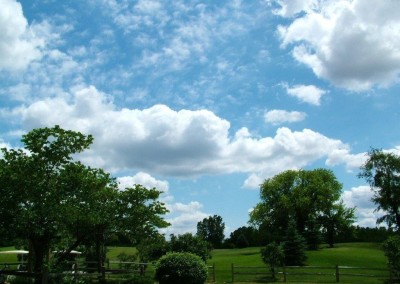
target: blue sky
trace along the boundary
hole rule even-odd
[[[210,215],[221,215],[226,225],[226,234],[247,223],[249,210],[259,202],[259,183],[287,169],[310,169],[321,167],[332,169],[343,186],[343,199],[348,206],[357,206],[358,225],[374,226],[379,212],[374,212],[375,206],[369,201],[372,195],[365,182],[356,177],[370,147],[400,152],[399,118],[400,30],[400,2],[392,0],[339,0],[335,1],[313,0],[206,1],[108,0],[71,1],[39,0],[0,0],[0,145],[4,147],[20,147],[19,137],[33,128],[58,125],[95,136],[93,147],[79,158],[89,165],[104,168],[118,178],[122,187],[136,182],[165,191],[162,198],[171,212],[166,217],[172,225],[164,234],[195,232],[197,222]]]

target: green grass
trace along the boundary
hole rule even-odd
[[[18,261],[17,259],[17,255],[13,254],[0,254],[0,263],[14,263]],[[17,248],[13,247],[1,247],[0,250],[1,251],[15,250]],[[0,270],[2,266],[0,264]]]
[[[370,284],[383,283],[383,279],[387,278],[387,272],[372,271],[372,268],[376,268],[387,269],[386,258],[379,244],[373,243],[345,243],[336,245],[335,248],[322,247],[319,251],[307,251],[308,259],[306,264],[310,266],[321,266],[330,268],[313,270],[298,269],[290,272],[309,272],[314,273],[318,272],[329,273],[329,275],[322,275],[318,276],[310,275],[288,275],[287,281],[294,283],[336,283],[334,266],[337,264],[341,266],[362,267],[369,268],[366,270],[347,270],[341,269],[340,283],[365,283]],[[262,261],[260,255],[260,248],[246,248],[242,249],[226,249],[214,250],[212,253],[212,258],[208,261],[208,265],[215,265],[216,283],[232,283],[231,264],[235,264],[235,266],[253,266],[262,267],[261,272],[268,272],[268,268]],[[257,275],[235,275],[235,283],[260,283],[261,279],[265,283],[270,277],[266,275]],[[118,260],[117,256],[123,252],[130,255],[136,254],[136,249],[128,247],[108,247],[107,258],[114,261]],[[383,273],[380,278],[374,278],[358,277],[343,275],[345,273],[372,274]],[[16,262],[16,255],[0,255],[0,262]],[[150,274],[154,273],[154,269],[150,266],[147,271]],[[0,250],[10,250],[15,249],[12,247],[7,247]],[[279,282],[283,281],[282,275],[279,275]],[[210,273],[209,280],[212,280],[212,273]],[[260,270],[251,270],[254,272],[260,272]]]
[[[318,266],[331,267],[328,269],[306,270],[302,269],[288,272],[303,272],[314,273],[319,272],[331,274],[326,276],[298,275],[289,275],[287,278],[288,282],[305,283],[314,283],[329,282],[333,283],[337,280],[334,275],[335,271],[334,266],[337,264],[341,266],[363,267],[370,268],[367,270],[347,270],[341,269],[340,273],[376,274],[378,273],[383,274],[381,278],[375,278],[357,277],[342,275],[340,278],[340,283],[382,283],[382,279],[388,276],[387,272],[373,271],[370,269],[375,268],[387,269],[386,259],[382,250],[379,244],[371,243],[351,243],[347,244],[339,244],[332,248],[324,247],[317,251],[311,251],[307,252],[308,259],[306,265],[313,266]],[[248,248],[244,249],[220,250],[213,250],[212,257],[208,262],[210,264],[215,264],[216,272],[216,283],[231,283],[232,280],[231,267],[232,262],[236,266],[259,266],[264,267],[267,272],[267,267],[262,261],[260,255],[260,248]],[[256,275],[235,275],[235,283],[252,281],[255,283],[268,280],[268,276]],[[282,275],[279,275],[279,280],[283,281]],[[249,271],[259,272],[254,269]]]

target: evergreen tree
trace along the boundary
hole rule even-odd
[[[283,244],[283,249],[285,258],[284,261],[285,265],[290,266],[304,265],[307,257],[305,253],[306,249],[306,242],[304,238],[299,234],[296,227],[296,223],[294,220],[290,220],[288,226],[286,233],[285,240]]]

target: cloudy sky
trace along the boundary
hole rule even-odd
[[[369,200],[372,194],[365,182],[356,177],[370,147],[400,151],[399,115],[400,111],[400,2],[396,0],[292,0],[218,1],[184,0],[169,1],[155,0],[98,0],[76,1],[36,0],[0,0],[0,146],[19,147],[21,135],[34,128],[57,125],[95,136],[95,142],[82,158],[89,165],[104,168],[120,180],[121,187],[135,183],[164,190],[162,198],[171,212],[166,218],[173,224],[165,233],[195,232],[197,222],[210,215],[221,215],[229,232],[247,223],[249,210],[259,202],[259,184],[265,179],[287,169],[313,169],[319,167],[331,168],[343,185],[343,198],[348,206],[357,206],[358,225],[374,227],[377,214]]]

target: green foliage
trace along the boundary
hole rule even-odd
[[[266,248],[261,249],[261,257],[264,263],[268,265],[269,265],[273,280],[274,279],[276,278],[276,273],[275,269],[278,267],[283,265],[283,261],[285,256],[283,250],[281,246],[274,242],[273,242],[269,244],[265,247]]]
[[[137,248],[139,253],[139,257],[142,263],[143,262],[151,262],[157,260],[162,256],[166,254],[168,250],[168,244],[163,235],[157,235],[152,238],[147,238],[143,240],[138,244]]]
[[[198,236],[193,236],[190,232],[185,234],[176,236],[172,234],[170,242],[170,252],[186,252],[194,254],[198,256],[205,261],[211,257],[209,244],[205,240]]]
[[[262,201],[256,205],[250,216],[250,223],[271,232],[275,237],[276,241],[280,241],[280,236],[284,235],[286,229],[288,225],[289,220],[295,220],[297,228],[302,235],[305,231],[309,220],[313,218],[319,222],[316,225],[324,227],[324,232],[328,235],[333,236],[332,232],[336,229],[345,224],[351,224],[354,220],[354,209],[346,209],[340,201],[342,185],[337,180],[332,171],[324,169],[308,170],[291,170],[283,172],[269,179],[265,180],[261,187],[260,196]]]
[[[389,237],[383,244],[384,253],[388,260],[389,265],[396,277],[400,277],[400,236],[396,235],[396,236]]]
[[[206,281],[208,272],[207,267],[200,257],[190,253],[170,253],[160,258],[157,264],[155,277],[159,282],[161,284],[202,284]]]
[[[119,191],[115,179],[101,169],[90,168],[72,159],[74,155],[88,148],[94,138],[90,135],[86,136],[78,132],[63,130],[58,126],[51,128],[35,129],[22,137],[25,150],[3,149],[0,158],[0,215],[0,234],[5,234],[6,239],[20,239],[29,246],[30,260],[34,264],[33,271],[38,272],[52,268],[49,264],[60,265],[68,256],[70,251],[81,245],[85,245],[89,256],[98,263],[97,267],[99,272],[104,261],[105,251],[104,245],[107,237],[118,233],[127,235],[132,242],[139,242],[141,238],[156,234],[157,228],[169,226],[160,216],[167,212],[165,205],[157,200],[161,192],[155,189],[147,189],[140,185],[136,185],[123,191]],[[49,251],[56,249],[61,251],[51,263],[47,263]]]
[[[282,246],[284,254],[284,262],[286,266],[291,266],[304,265],[307,258],[306,253],[306,242],[302,236],[298,232],[296,228],[296,224],[294,220],[289,221],[289,222],[284,241]]]
[[[221,216],[215,215],[214,216],[210,216],[197,223],[197,235],[201,237],[212,245],[213,248],[220,248],[224,239],[224,233],[225,225]]]
[[[374,191],[374,196],[371,200],[378,206],[376,210],[381,210],[387,213],[376,221],[379,223],[386,222],[389,228],[394,227],[398,230],[400,229],[400,156],[377,149],[371,149],[368,153],[369,158],[361,168],[361,172],[358,177],[365,178],[372,188],[370,189]]]
[[[250,227],[244,226],[237,229],[231,233],[229,238],[225,240],[226,244],[231,244],[235,247],[241,248],[251,246],[260,246],[262,243],[261,238],[261,234],[259,229],[252,227]]]
[[[304,234],[303,234],[307,242],[308,249],[311,250],[318,250],[322,238],[321,236],[320,227],[315,219],[316,218],[310,218],[306,223],[306,228]]]

